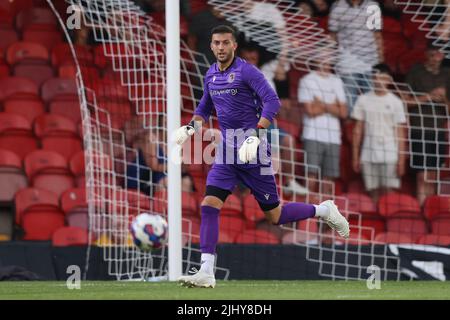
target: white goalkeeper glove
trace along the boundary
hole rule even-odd
[[[195,127],[190,124],[181,127],[174,132],[174,140],[178,145],[182,145],[188,138],[194,134],[196,130],[195,131]]]
[[[242,162],[247,163],[251,161],[256,158],[257,154],[258,146],[260,143],[260,139],[256,136],[251,136],[246,138],[246,139],[241,146],[239,150],[239,158]]]

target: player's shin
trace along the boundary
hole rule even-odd
[[[314,217],[316,212],[314,205],[303,203],[292,202],[282,206],[281,213],[279,220],[277,224],[281,225],[296,221],[303,220]]]
[[[219,214],[220,210],[216,208],[209,206],[201,206],[201,216],[200,239],[200,248],[202,253],[201,258],[201,266],[200,270],[205,272],[209,274],[214,274],[215,251],[218,240],[219,230]]]

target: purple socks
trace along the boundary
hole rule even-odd
[[[219,214],[220,210],[213,207],[207,206],[201,206],[201,215],[200,238],[200,247],[202,253],[206,253],[215,254],[216,245],[218,241],[219,231]]]
[[[315,216],[315,209],[314,205],[307,204],[303,203],[292,202],[282,206],[281,213],[278,223],[280,225],[301,220],[304,220]]]

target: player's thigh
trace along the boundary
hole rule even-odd
[[[339,178],[340,174],[340,145],[336,144],[326,144],[325,148],[325,152],[323,160],[323,176],[326,177],[334,179],[335,178]]]
[[[375,163],[363,162],[361,164],[363,180],[367,191],[371,191],[379,188],[380,186],[380,176],[382,173],[380,170],[380,165]]]
[[[258,203],[263,212],[269,211],[275,208],[279,205],[279,197],[274,174],[269,174],[268,167],[257,166],[259,167],[248,168],[239,171],[239,177],[244,184],[248,186]]]
[[[227,197],[232,191],[236,185],[238,181],[238,176],[235,170],[232,165],[222,164],[214,164],[209,171],[207,176],[205,197],[203,201],[202,200],[202,205],[210,205],[215,207],[220,204],[217,201],[218,198],[223,204]]]

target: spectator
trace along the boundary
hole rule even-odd
[[[271,86],[277,91],[282,105],[281,109],[283,109],[289,101],[289,97],[287,79],[287,71],[289,70],[289,66],[286,62],[282,53],[280,59],[270,61],[262,66],[259,66],[260,57],[258,49],[255,47],[243,47],[240,51],[240,56],[247,61],[252,64],[259,67]],[[295,145],[294,138],[282,129],[278,128],[280,143],[280,155],[282,166],[282,172],[288,172],[295,160],[292,152],[291,151]],[[307,189],[296,181],[294,176],[286,176],[283,192],[286,194],[299,194],[303,195],[307,193]],[[276,129],[274,123],[272,123],[269,129]]]
[[[370,90],[371,68],[374,65],[383,62],[384,58],[381,30],[381,13],[379,23],[372,24],[367,22],[372,21],[368,16],[381,12],[378,4],[371,0],[338,0],[333,5],[330,13],[329,22],[329,29],[331,37],[338,42],[339,50],[339,57],[337,65],[337,72],[344,82],[347,96],[347,102],[350,115],[357,97],[361,94]]]
[[[297,2],[297,4],[301,14],[310,17],[308,18],[312,18],[316,16],[316,8],[314,4],[309,0],[301,0]]]
[[[127,188],[137,189],[151,196],[156,191],[167,187],[167,177],[165,173],[166,169],[166,153],[162,145],[162,141],[165,141],[165,132],[162,126],[158,126],[159,130],[144,129],[142,121],[135,117],[125,125],[125,132],[127,141],[134,150],[130,156],[131,158],[127,163]],[[163,116],[159,116],[159,123],[163,126]]]
[[[434,180],[435,182],[437,178],[437,170],[444,163],[446,154],[446,123],[448,120],[448,108],[450,92],[450,70],[442,67],[442,62],[444,58],[444,54],[430,41],[426,51],[426,58],[424,64],[419,64],[413,67],[408,73],[406,77],[406,81],[414,92],[427,94],[407,97],[408,105],[410,130],[412,167],[416,172],[416,192],[420,203],[423,203],[427,196],[436,193]]]
[[[208,9],[195,14],[191,17],[189,25],[188,46],[193,50],[201,53],[205,55],[209,63],[212,63],[216,61],[210,47],[211,37],[209,33],[204,30],[210,30],[214,27],[218,25],[230,25],[221,14],[218,10],[213,7],[208,5]]]
[[[403,126],[406,122],[403,102],[389,90],[389,86],[393,81],[389,67],[383,64],[374,66],[373,83],[373,90],[360,96],[357,100],[351,116],[356,122],[353,133],[353,170],[359,174],[361,167],[366,190],[370,193],[375,203],[383,193],[400,188],[400,177],[405,174],[405,135]],[[364,138],[361,152],[361,141],[363,136]]]
[[[182,192],[186,192],[191,193],[196,192],[196,189],[194,184],[193,177],[188,173],[183,173],[182,176]]]
[[[318,169],[320,168],[323,180],[331,182],[340,176],[340,156],[341,134],[340,119],[347,118],[347,110],[345,100],[345,92],[342,80],[333,74],[331,64],[327,58],[322,61],[317,61],[318,70],[312,72],[303,77],[299,84],[298,91],[299,101],[304,109],[305,113],[303,120],[303,137],[304,147],[306,154],[306,162],[309,166],[308,173],[308,189],[315,192],[317,188]],[[326,189],[329,189],[332,183],[325,183]],[[322,190],[324,193],[331,194],[332,190]]]

